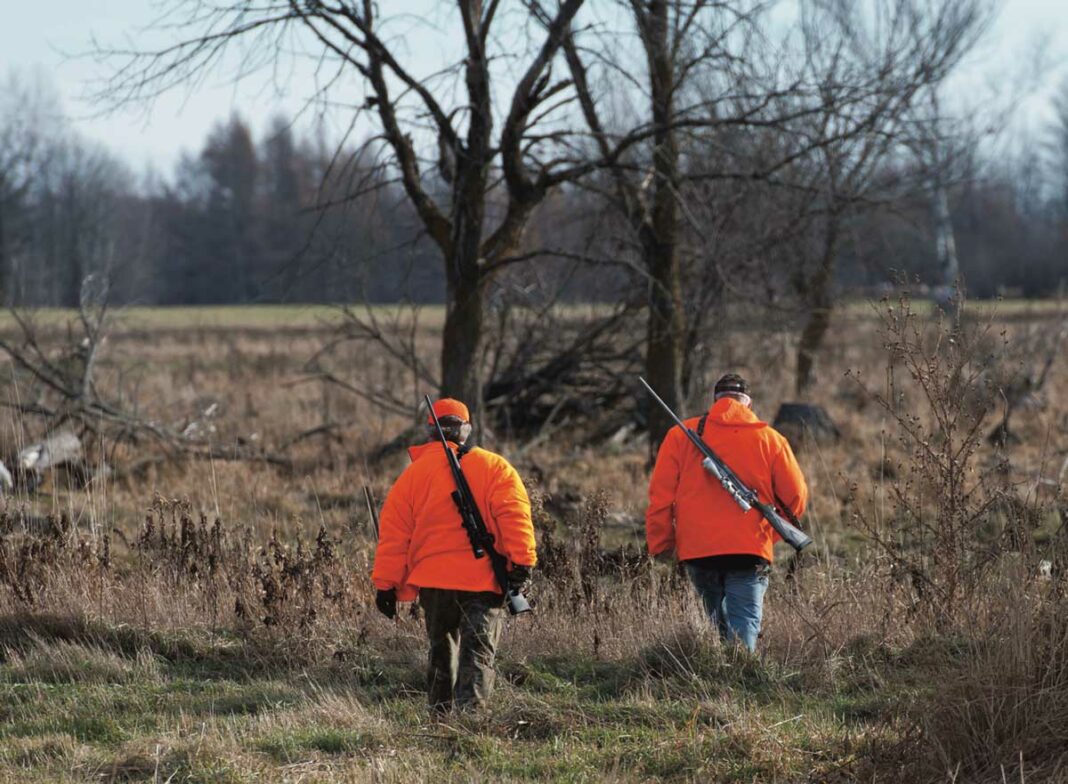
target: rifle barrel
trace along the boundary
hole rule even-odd
[[[671,408],[656,392],[648,383],[644,378],[639,376],[639,380],[653,397],[676,424],[686,430],[684,423],[675,413]]]

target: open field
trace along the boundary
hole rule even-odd
[[[1065,471],[1068,442],[1068,362],[1059,356],[1040,392],[1012,417],[1013,441],[997,450],[984,439],[1000,418],[997,404],[979,424],[978,446],[945,483],[937,474],[940,437],[917,441],[875,398],[881,393],[926,424],[936,414],[868,304],[846,307],[822,357],[818,399],[842,428],[842,441],[799,452],[814,497],[806,521],[819,546],[796,563],[780,551],[759,657],[724,649],[711,637],[687,587],[672,568],[640,557],[648,446],[634,435],[589,442],[577,427],[531,443],[490,429],[484,443],[513,459],[534,495],[542,563],[535,584],[538,614],[510,625],[502,645],[501,678],[491,714],[431,723],[424,708],[422,621],[405,612],[396,624],[375,615],[368,575],[373,542],[363,486],[380,502],[406,458],[399,449],[372,460],[375,450],[411,425],[415,415],[383,414],[368,401],[310,375],[306,362],[331,336],[336,310],[316,307],[128,310],[97,363],[98,386],[151,420],[207,439],[221,447],[210,459],[160,459],[150,442],[87,441],[90,462],[100,469],[84,488],[59,471],[34,492],[4,497],[0,580],[0,781],[813,781],[1055,781],[1068,777],[1068,627]],[[791,396],[794,335],[765,324],[725,343],[708,374],[739,369],[751,378],[765,419]],[[1002,357],[983,371],[1003,385],[1032,371],[1045,327],[1060,305],[1001,303],[976,341],[977,354]],[[355,381],[374,379],[422,394],[372,343],[358,342],[333,357],[333,371]],[[32,415],[0,414],[0,454],[9,455],[42,435]],[[4,364],[5,399],[36,400],[33,381]],[[430,364],[437,350],[433,308],[416,344]],[[249,445],[285,458],[285,465],[225,456]],[[934,564],[927,589],[905,566]],[[951,408],[974,404],[964,396],[935,402]],[[947,488],[965,489],[947,512]],[[950,599],[945,582],[950,571],[960,579]],[[898,372],[891,390],[887,344]]]
[[[221,329],[318,328],[337,324],[344,306],[361,311],[368,309],[384,319],[397,316],[408,317],[410,310],[406,307],[391,305],[366,305],[354,303],[350,306],[297,304],[287,305],[253,305],[145,307],[133,305],[117,309],[118,331],[135,331],[158,329]],[[1054,300],[999,299],[970,301],[967,306],[969,312],[977,316],[1013,319],[1043,318],[1064,315],[1066,307],[1062,301]],[[868,299],[854,299],[841,304],[838,318],[869,320],[879,303]],[[34,319],[44,325],[62,325],[77,315],[76,311],[56,308],[43,308],[34,311]],[[445,309],[439,305],[422,305],[418,307],[419,321],[429,326],[441,326]],[[608,306],[572,305],[557,308],[578,312],[605,311]],[[0,312],[0,330],[10,329],[15,325],[11,313]],[[933,305],[928,301],[917,301],[912,305],[918,313],[929,314]]]

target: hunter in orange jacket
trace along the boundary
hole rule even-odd
[[[395,589],[399,601],[414,601],[420,587],[473,591],[500,592],[488,557],[476,559],[456,505],[451,497],[455,484],[440,442],[433,441],[408,449],[411,462],[392,487],[381,510],[379,539],[372,576],[375,587],[381,590]],[[460,464],[482,516],[498,550],[509,559],[511,565],[534,566],[537,560],[529,499],[518,473],[502,456],[476,446],[461,457]],[[449,442],[454,452],[458,449],[456,443]]]
[[[754,651],[761,630],[763,601],[768,584],[774,544],[779,536],[756,508],[744,512],[702,464],[702,454],[677,426],[667,433],[658,453],[650,484],[646,523],[648,547],[651,555],[673,554],[682,562],[709,616],[724,640],[740,643]],[[807,503],[807,490],[801,471],[786,439],[752,413],[748,383],[737,374],[726,374],[714,387],[714,402],[705,416],[685,420],[685,425],[699,435],[744,484],[756,492],[762,500],[800,517]]]
[[[428,424],[430,442],[408,450],[412,461],[390,490],[381,512],[379,540],[371,579],[377,589],[376,607],[389,618],[396,616],[396,602],[418,599],[424,613],[430,649],[427,679],[430,708],[437,713],[449,712],[454,703],[461,708],[483,707],[492,692],[495,678],[494,659],[503,624],[505,590],[523,591],[537,559],[529,498],[517,472],[503,457],[483,449],[463,447],[472,430],[467,406],[447,398],[432,404],[450,448],[458,455],[461,468],[497,552],[508,558],[507,586],[499,585],[488,556],[477,558],[452,496],[457,487],[436,428]]]
[[[773,558],[773,545],[780,538],[756,509],[743,513],[715,478],[702,467],[702,455],[677,426],[668,432],[659,450],[650,484],[646,523],[649,552],[654,556],[674,550],[681,561],[716,555],[751,554],[770,562]],[[747,405],[732,397],[724,396],[715,401],[708,413],[702,438],[743,482],[758,493],[762,501],[785,507],[798,518],[803,514],[807,501],[807,487],[795,457],[786,439],[756,416]],[[691,430],[697,430],[701,418],[695,417],[684,421]]]

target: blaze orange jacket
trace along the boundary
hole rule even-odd
[[[751,554],[772,561],[774,543],[780,538],[756,508],[744,513],[717,481],[701,465],[703,456],[680,428],[674,427],[667,434],[659,450],[649,487],[649,503],[646,515],[647,540],[650,554],[655,555],[674,550],[680,561],[716,555]],[[807,487],[793,452],[783,436],[756,417],[748,407],[728,396],[714,402],[708,413],[703,439],[746,485],[757,492],[763,502],[777,504],[776,497],[800,518],[807,503]],[[697,431],[699,418],[694,417],[684,423],[692,430]]]
[[[392,487],[381,510],[379,538],[372,575],[373,584],[380,590],[397,589],[398,600],[414,601],[420,587],[475,591],[503,592],[494,576],[489,557],[475,559],[471,544],[451,495],[456,488],[442,445],[436,441],[408,449],[412,461]],[[534,566],[537,560],[529,497],[518,474],[503,456],[475,447],[462,457],[460,464],[487,528],[494,537],[494,548],[509,559],[509,565]]]

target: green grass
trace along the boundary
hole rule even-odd
[[[338,323],[343,317],[341,306],[295,304],[291,305],[252,305],[123,307],[112,309],[113,332],[189,329],[241,329],[245,330],[310,329]],[[41,329],[65,329],[68,324],[76,323],[78,315],[73,309],[37,308],[20,311],[22,315]],[[438,304],[419,307],[419,322],[431,328],[440,328],[444,318],[444,307]],[[398,317],[408,319],[410,312],[406,306],[376,305],[371,308],[375,317],[385,322]],[[0,311],[0,332],[16,329],[15,319],[9,311]],[[361,315],[367,313],[364,305],[354,305],[355,312]]]
[[[579,653],[516,661],[503,652],[499,685],[490,714],[430,722],[419,687],[421,650],[362,650],[357,659],[292,669],[250,657],[241,676],[232,645],[224,641],[217,661],[209,641],[195,636],[182,645],[142,636],[134,646],[126,633],[93,628],[93,645],[85,643],[86,629],[72,630],[73,640],[20,633],[10,625],[3,627],[6,650],[0,669],[0,781],[273,781],[300,769],[316,780],[453,781],[783,781],[818,776],[829,770],[856,770],[858,738],[877,745],[896,742],[895,731],[885,720],[893,691],[879,679],[850,679],[815,684],[760,658],[731,654],[702,639],[688,639],[606,662]],[[908,657],[885,658],[887,673],[907,668]],[[75,665],[87,656],[96,664],[80,672]]]
[[[1056,299],[988,299],[986,300],[967,300],[965,304],[965,313],[977,318],[1016,318],[1024,316],[1046,316],[1066,313],[1066,302]],[[837,308],[839,312],[855,317],[861,317],[881,311],[884,306],[881,301],[866,299],[852,299],[840,304]],[[910,309],[918,315],[925,316],[933,313],[935,306],[932,300],[916,297],[910,301]],[[897,308],[898,298],[892,295],[887,302]]]
[[[341,316],[338,307],[323,305],[228,305],[216,306],[129,307],[114,309],[113,315],[122,329],[225,328],[313,327],[321,324],[339,321]],[[75,310],[55,308],[41,308],[25,311],[40,326],[61,326],[78,317]],[[1,312],[0,317],[0,329],[12,328],[15,323],[11,313]]]
[[[335,305],[284,304],[272,305],[141,306],[118,308],[113,312],[120,323],[120,329],[139,330],[190,328],[230,328],[241,329],[308,328],[335,323],[342,318],[340,307]],[[1065,304],[1057,300],[1012,300],[976,300],[967,302],[967,312],[978,318],[1002,317],[1047,316],[1065,312]],[[24,311],[42,326],[60,326],[77,317],[76,311],[57,308],[40,308]],[[842,316],[865,319],[873,316],[880,304],[864,299],[854,299],[842,303],[837,310]],[[444,307],[440,305],[424,305],[419,307],[419,320],[431,328],[440,326],[444,317]],[[383,304],[370,307],[376,317],[386,320],[409,312],[407,306]],[[607,311],[604,305],[570,305],[558,307],[562,311]],[[933,303],[917,298],[911,308],[920,316],[932,313]],[[0,312],[0,330],[13,328],[15,322],[9,312]],[[365,305],[356,304],[352,307],[359,313],[365,312]]]

